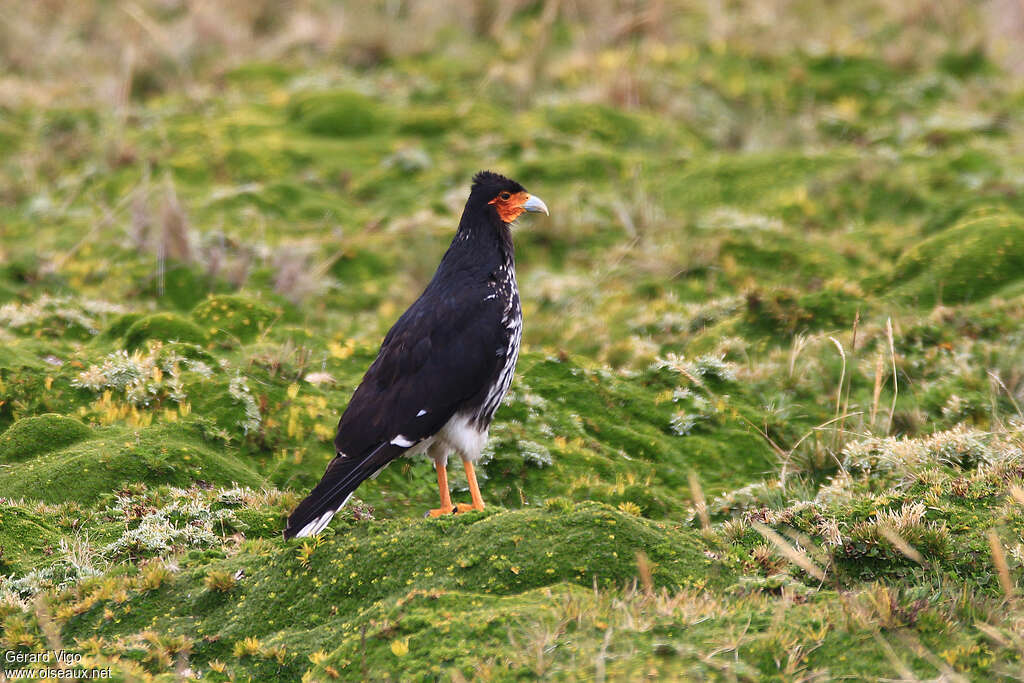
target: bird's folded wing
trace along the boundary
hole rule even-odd
[[[463,404],[487,388],[496,374],[506,342],[502,337],[500,304],[469,291],[437,297],[428,290],[396,323],[386,337],[377,358],[367,372],[340,420],[335,445],[338,453],[350,457],[361,457],[386,442],[408,447],[436,433]]]

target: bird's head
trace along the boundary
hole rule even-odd
[[[530,194],[517,182],[499,174],[488,171],[480,171],[474,178],[469,203],[479,205],[484,211],[491,212],[505,224],[511,223],[525,212],[542,212],[549,216],[548,208],[540,198]]]

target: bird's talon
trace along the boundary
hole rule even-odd
[[[475,511],[479,511],[483,510],[483,505],[477,506],[471,503],[458,503],[455,507],[455,514],[462,514],[468,512]]]
[[[433,509],[429,510],[425,516],[434,518],[454,513],[455,509],[454,507],[443,508]]]

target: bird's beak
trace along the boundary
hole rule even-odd
[[[528,199],[522,206],[523,209],[528,212],[542,212],[546,215],[550,215],[547,207],[543,200],[536,196],[532,195],[528,195]]]

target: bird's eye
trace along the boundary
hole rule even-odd
[[[511,196],[509,192],[503,192],[499,195],[502,200],[506,200],[510,199],[510,195]]]

